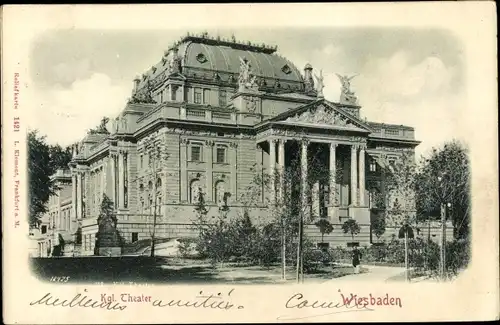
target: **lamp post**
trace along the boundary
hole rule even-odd
[[[445,203],[445,201],[443,193],[441,191],[440,196],[440,206],[441,228],[441,234],[440,257],[441,262],[440,265],[440,275],[442,280],[446,279],[445,278],[446,264],[446,231],[447,207],[451,207],[451,203]],[[439,186],[442,190],[443,182],[445,181],[446,173],[447,172],[444,172],[438,177]]]

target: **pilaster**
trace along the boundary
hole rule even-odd
[[[307,198],[308,194],[308,188],[307,190],[308,184],[308,149],[309,139],[302,139],[301,144],[301,197],[302,209],[304,213],[304,217],[307,219],[309,217],[308,200]]]
[[[337,144],[332,142],[330,145],[329,169],[330,173],[329,182],[330,197],[329,198],[330,202],[329,206],[336,206],[337,204],[337,194],[336,175],[337,171],[336,170],[336,150]]]
[[[269,172],[270,196],[270,200],[273,205],[275,201],[276,192],[275,183],[275,175],[276,153],[276,145],[277,139],[273,139],[269,140]]]
[[[283,199],[284,191],[284,182],[285,160],[285,146],[286,140],[284,139],[279,139],[278,142],[278,163],[279,183],[278,192],[280,196],[280,199]]]
[[[357,186],[358,188],[357,181],[357,145],[352,145],[351,148],[351,164],[350,168],[351,174],[351,180],[350,184],[351,194],[351,199],[350,206],[357,206]]]
[[[359,205],[362,207],[366,206],[365,205],[365,172],[366,174],[365,165],[365,146],[361,144],[359,154]]]
[[[180,143],[180,197],[181,202],[185,202],[188,201],[188,194],[189,184],[187,184],[188,180],[187,173],[187,139],[180,138]]]
[[[207,168],[206,171],[206,197],[208,202],[212,202],[214,201],[213,192],[214,194],[213,173],[213,153],[214,141],[210,140],[205,141],[206,146],[206,150],[204,150],[205,156],[205,160]]]
[[[124,180],[125,182],[124,175],[124,150],[120,150],[119,152],[118,159],[118,172],[119,176],[118,183],[118,205],[119,209],[123,209],[124,207],[124,185],[125,187]]]
[[[238,193],[237,192],[237,151],[238,143],[234,142],[230,144],[230,154],[231,174],[231,195],[235,198],[237,198]]]

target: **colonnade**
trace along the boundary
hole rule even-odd
[[[364,144],[350,144],[351,149],[350,188],[351,193],[350,206],[365,206],[365,152],[366,148]],[[270,197],[273,202],[276,200],[276,194],[282,195],[283,191],[283,177],[278,177],[280,184],[275,184],[276,179],[274,174],[275,170],[282,175],[285,165],[285,145],[288,139],[276,138],[267,140],[270,148],[269,157],[269,168],[271,173],[270,182],[271,193]],[[301,178],[301,202],[305,205],[307,201],[308,157],[308,147],[311,142],[310,139],[299,140],[300,152]],[[331,177],[329,177],[329,188],[330,206],[336,202],[336,154],[337,146],[345,143],[338,143],[333,141],[329,143],[329,170]],[[276,145],[278,145],[278,154],[276,158]]]
[[[102,198],[104,193],[109,192],[105,189],[110,188],[110,198],[118,209],[122,209],[126,208],[125,204],[126,190],[126,174],[127,162],[126,151],[121,150],[116,153],[111,153],[108,161],[104,162],[102,167],[91,173],[87,170],[77,167],[72,174],[72,214],[79,220],[85,217],[84,205],[85,199],[85,187],[89,187],[90,191],[94,195],[98,195],[99,197],[95,204],[98,205]],[[111,172],[110,176],[111,186],[108,186],[107,179],[108,179],[107,172]],[[98,213],[99,207],[94,207],[94,214]],[[111,168],[108,168],[109,161]],[[86,186],[85,182],[90,182]],[[86,208],[91,208],[87,206]]]

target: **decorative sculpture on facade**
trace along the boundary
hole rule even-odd
[[[349,77],[350,76],[345,76],[338,74],[336,74],[338,77],[342,85],[341,90],[340,103],[356,105],[357,103],[357,97],[356,97],[354,92],[350,90],[350,85],[351,80],[357,76],[357,74]]]
[[[317,93],[317,97],[321,97],[320,98],[324,97],[323,93],[324,85],[324,78],[322,74],[322,70],[320,70],[320,73],[319,78],[316,74],[315,76],[317,85],[316,87]]]
[[[251,73],[251,67],[250,63],[247,59],[239,57],[240,61],[240,72],[238,81],[239,83],[239,92],[252,89],[255,89],[257,85],[256,82],[256,76]]]
[[[316,110],[309,110],[300,114],[290,117],[285,121],[288,122],[310,123],[313,124],[326,124],[340,126],[345,127],[356,128],[356,126],[347,118],[338,113],[333,110],[327,109],[323,106],[319,106]]]
[[[112,134],[117,133],[117,119],[115,118],[116,119],[112,119],[111,124],[111,132]]]

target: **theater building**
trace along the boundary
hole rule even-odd
[[[351,237],[342,233],[340,224],[349,217],[357,220],[362,229],[356,240],[363,244],[371,243],[370,220],[377,207],[375,197],[384,196],[384,175],[387,165],[406,152],[412,153],[417,145],[413,127],[369,122],[364,118],[356,97],[350,88],[350,77],[340,76],[342,86],[340,99],[326,99],[323,95],[323,78],[308,64],[301,71],[291,62],[276,53],[276,47],[203,36],[185,36],[166,50],[162,59],[134,81],[134,88],[130,100],[116,119],[112,119],[110,134],[91,132],[77,145],[71,164],[71,215],[82,230],[82,254],[93,254],[100,203],[105,193],[113,202],[118,219],[118,230],[125,241],[132,242],[150,237],[155,207],[158,215],[155,228],[156,236],[172,238],[196,235],[190,225],[194,217],[194,207],[202,192],[210,216],[217,214],[221,205],[227,206],[229,217],[234,217],[248,206],[248,190],[254,188],[256,176],[283,173],[296,161],[300,167],[296,181],[302,190],[297,193],[297,201],[309,206],[306,213],[311,223],[316,218],[327,218],[336,225],[333,233],[324,238],[335,246],[349,241]],[[249,211],[251,218],[257,223],[269,219],[270,206],[282,193],[280,178],[272,178],[270,184],[261,187]],[[305,233],[314,238],[320,238],[318,228],[309,225]],[[335,177],[316,177],[318,170],[324,170]]]

